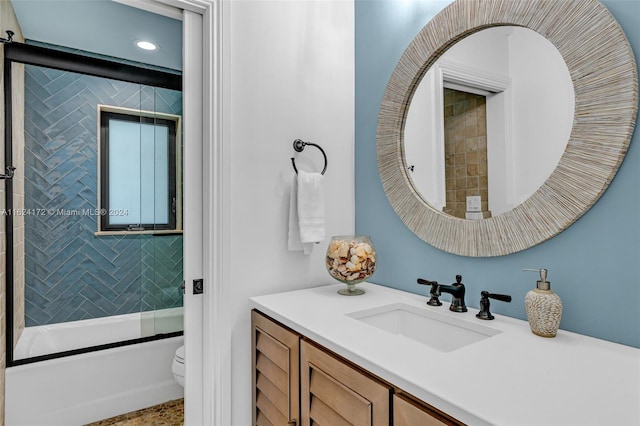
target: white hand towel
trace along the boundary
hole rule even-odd
[[[298,192],[297,190],[299,223],[301,243],[317,243],[324,240],[325,236],[325,213],[324,198],[323,175],[319,173],[309,173],[302,171],[298,171]]]
[[[305,255],[309,255],[312,251],[313,245],[312,243],[301,243],[298,210],[298,193],[297,176],[295,176],[292,183],[290,196],[289,215],[288,247],[288,251],[303,251]]]

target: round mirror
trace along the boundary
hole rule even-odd
[[[377,132],[378,167],[382,184],[390,203],[405,225],[419,237],[436,248],[459,255],[481,257],[505,255],[526,249],[553,237],[572,224],[596,202],[609,185],[624,158],[634,128],[638,104],[638,88],[637,69],[631,48],[622,30],[605,6],[595,0],[554,1],[530,0],[523,2],[499,0],[457,0],[449,5],[426,25],[407,48],[396,66],[384,92],[379,114]],[[550,165],[542,183],[531,183],[533,194],[519,193],[503,211],[480,220],[463,219],[444,213],[416,182],[410,170],[414,156],[405,144],[405,136],[410,106],[420,82],[441,56],[470,35],[486,29],[505,25],[531,29],[554,46],[566,65],[573,85],[574,109],[570,133],[559,161]],[[526,163],[535,169],[548,152],[542,145],[544,136],[528,142],[516,167]],[[515,114],[514,104],[527,104],[526,97],[517,96],[505,108],[505,114]],[[549,119],[531,116],[533,129],[549,127]],[[531,172],[525,172],[524,179],[534,181],[530,177]],[[555,98],[556,93],[538,95]]]
[[[565,149],[572,129],[575,103],[573,85],[569,71],[560,53],[546,38],[527,28],[510,26],[486,28],[459,41],[443,54],[425,74],[415,91],[408,108],[404,134],[405,159],[411,181],[417,193],[436,210],[464,219],[484,219],[507,212],[527,199],[540,188],[556,167]]]

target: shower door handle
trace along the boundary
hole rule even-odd
[[[16,169],[15,167],[11,166],[6,166],[6,174],[0,174],[0,180],[5,179],[5,180],[12,179],[14,176],[14,172]]]

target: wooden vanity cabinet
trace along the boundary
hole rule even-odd
[[[252,311],[251,315],[252,329],[252,370],[253,424],[258,426],[277,425],[299,425],[300,412],[299,400],[299,364],[300,336],[292,331],[274,322],[256,311]]]
[[[344,425],[367,426],[425,426],[464,425],[457,420],[383,381],[287,328],[254,310],[251,314],[252,321],[253,409],[253,425],[301,425],[306,426],[321,425],[340,426]]]

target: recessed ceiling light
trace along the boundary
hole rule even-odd
[[[157,49],[157,46],[153,43],[146,41],[137,41],[136,43],[137,47],[138,47],[144,50],[152,51]]]

